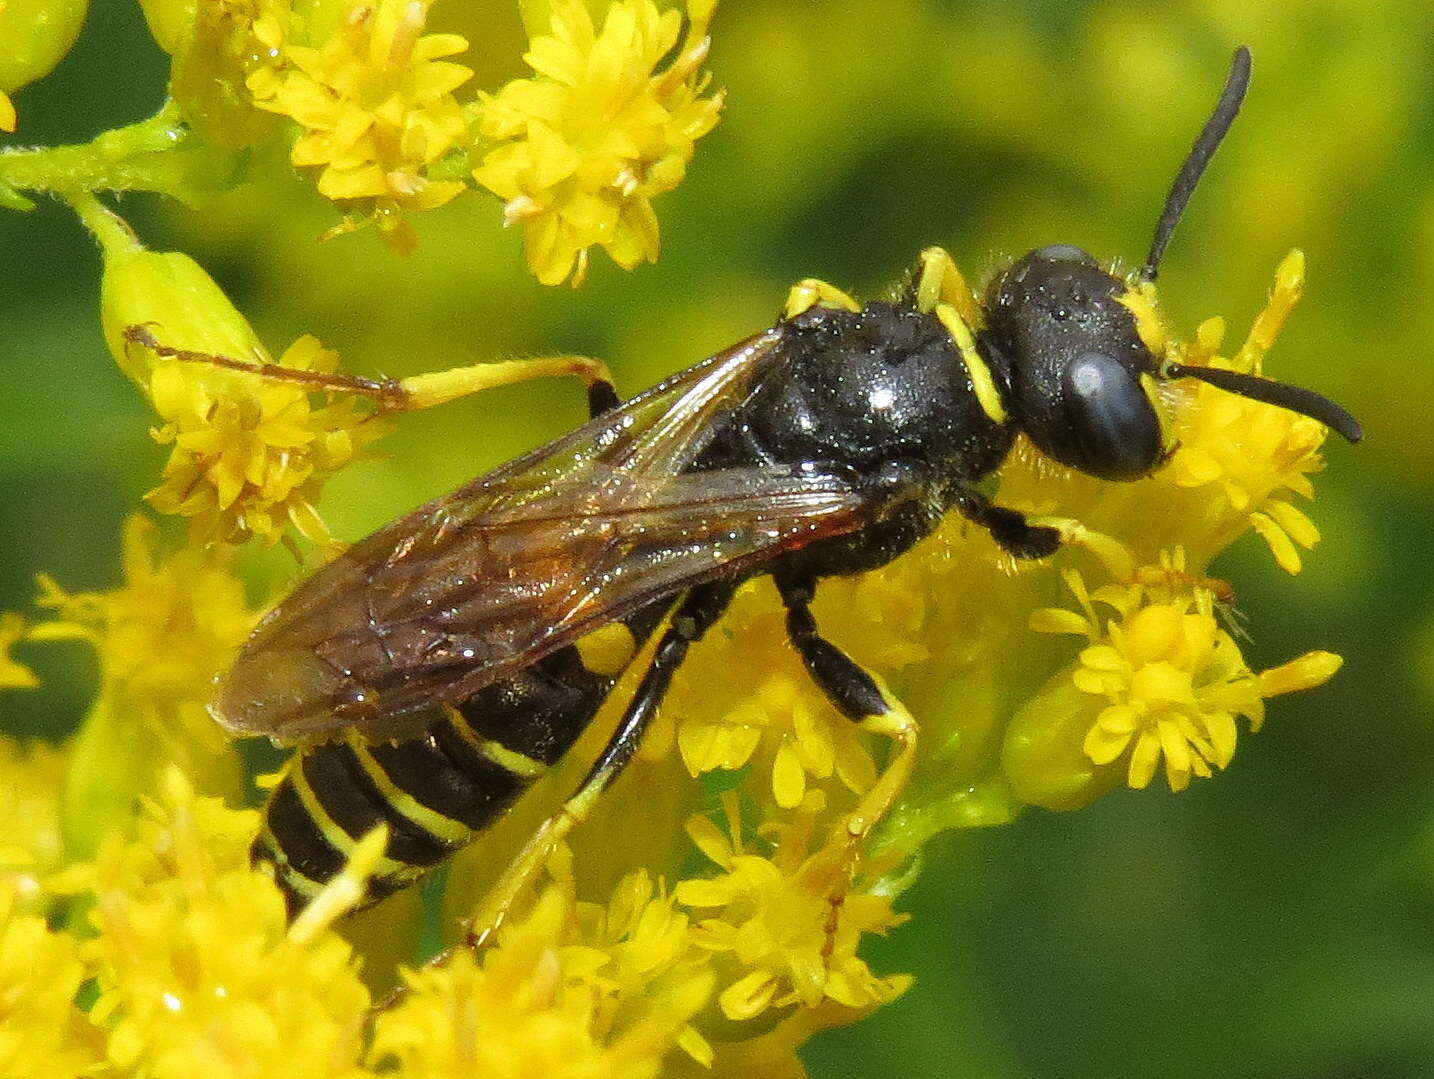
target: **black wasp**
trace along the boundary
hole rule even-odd
[[[1062,535],[991,501],[976,486],[1001,464],[1020,432],[1051,458],[1100,478],[1131,481],[1158,468],[1171,451],[1157,385],[1186,377],[1315,418],[1355,442],[1361,428],[1344,409],[1314,392],[1247,374],[1181,366],[1147,347],[1140,332],[1162,252],[1202,172],[1235,117],[1248,85],[1251,58],[1239,48],[1217,105],[1170,190],[1145,264],[1126,279],[1070,244],[1040,247],[1001,271],[977,301],[944,250],[928,249],[897,300],[859,305],[833,286],[810,279],[793,288],[778,323],[620,405],[608,384],[594,388],[590,422],[380,529],[305,582],[261,622],[222,686],[214,713],[227,728],[306,746],[270,797],[254,857],[271,865],[294,909],[340,870],[357,840],[382,822],[390,834],[369,898],[403,887],[471,840],[574,743],[646,639],[662,628],[642,681],[579,792],[532,840],[490,902],[495,917],[630,759],[689,648],[717,621],[741,581],[769,573],[785,605],[790,639],[813,679],[842,713],[898,740],[898,753],[849,824],[856,839],[893,799],[913,761],[916,725],[864,670],[821,634],[808,606],[822,577],[867,571],[899,557],[953,510],[986,529],[1014,557],[1041,558],[1056,550]]]

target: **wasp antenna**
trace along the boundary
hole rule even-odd
[[[1362,437],[1362,427],[1352,414],[1333,401],[1311,390],[1249,374],[1216,368],[1194,367],[1171,363],[1166,365],[1165,376],[1169,378],[1191,377],[1237,395],[1277,406],[1312,418],[1334,430],[1351,443],[1358,443]]]
[[[1239,111],[1249,85],[1251,70],[1251,56],[1247,46],[1238,46],[1233,55],[1230,71],[1213,112],[1195,141],[1167,195],[1149,252],[1139,274],[1140,280],[1155,281],[1164,250],[1185,209],[1198,182]]]

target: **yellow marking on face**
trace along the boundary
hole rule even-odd
[[[1158,420],[1163,453],[1168,454],[1174,450],[1175,438],[1171,416],[1158,389],[1158,382],[1149,372],[1142,372],[1139,376],[1140,385]]]
[[[1005,424],[1008,417],[989,367],[979,353],[969,326],[950,304],[942,303],[937,306],[936,315],[952,338],[966,368],[979,403],[983,411],[993,423]]]
[[[920,273],[918,281],[916,307],[921,313],[932,313],[940,302],[949,303],[969,326],[979,327],[984,323],[979,307],[964,278],[951,255],[941,247],[931,247],[922,251],[919,257]]]
[[[1164,358],[1168,334],[1156,306],[1156,289],[1153,282],[1140,282],[1129,287],[1116,300],[1130,311],[1134,319],[1137,333],[1145,347],[1157,358]]]
[[[575,644],[584,667],[592,673],[606,677],[616,677],[627,667],[636,652],[637,642],[630,629],[622,622],[613,622],[591,631],[577,640]]]
[[[445,704],[443,708],[452,727],[475,752],[524,781],[531,782],[542,776],[548,769],[544,763],[519,752],[512,750],[498,742],[484,737],[475,730],[464,715],[455,707]]]
[[[411,794],[395,784],[368,749],[356,739],[350,739],[350,745],[359,763],[391,809],[442,841],[454,845],[468,842],[474,834],[471,828],[424,805]]]
[[[860,311],[860,306],[850,295],[833,285],[815,278],[807,278],[799,282],[790,289],[784,308],[784,316],[789,319],[801,314],[817,304],[836,309],[843,309],[854,312]]]

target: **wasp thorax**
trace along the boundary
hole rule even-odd
[[[1086,251],[1072,245],[1051,245],[1030,252],[998,276],[987,290],[985,305],[988,323],[981,340],[1005,385],[1006,395],[1019,426],[1046,455],[1103,479],[1135,479],[1156,467],[1163,454],[1161,424],[1147,387],[1157,363],[1140,339],[1132,313],[1122,302],[1128,284],[1099,265]]]

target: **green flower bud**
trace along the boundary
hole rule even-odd
[[[187,39],[196,17],[196,0],[138,0],[152,36],[161,49],[172,55],[176,54]]]
[[[0,92],[12,92],[48,74],[68,52],[77,37],[87,11],[87,0],[6,0],[0,7]]]
[[[122,371],[148,393],[153,353],[126,335],[133,328],[143,329],[165,346],[246,360],[268,357],[254,331],[211,277],[192,259],[179,252],[151,252],[136,244],[117,250],[106,244],[101,293],[101,320],[106,343]]]
[[[1121,782],[1122,769],[1096,765],[1084,752],[1083,744],[1105,701],[1079,689],[1072,680],[1073,665],[1055,674],[1016,712],[1007,729],[1001,765],[1018,800],[1053,810],[1075,809],[1086,805]]]

